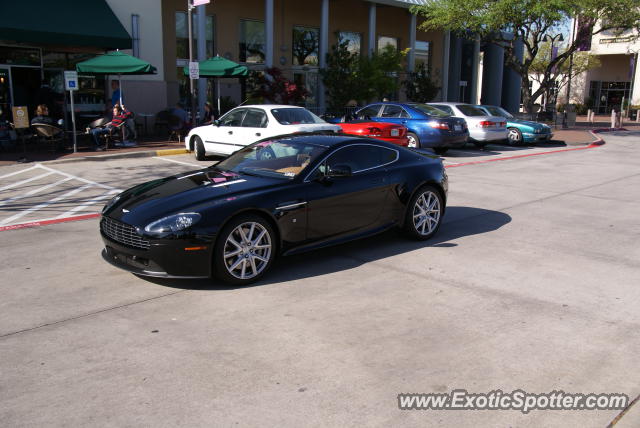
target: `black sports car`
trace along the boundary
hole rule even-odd
[[[279,136],[242,148],[219,163],[207,168],[141,184],[119,194],[104,207],[100,227],[105,246],[102,257],[113,265],[140,275],[163,277],[207,277],[214,275],[226,282],[244,284],[257,280],[267,271],[277,254],[288,255],[367,236],[398,226],[417,239],[428,239],[437,232],[444,214],[447,191],[447,176],[439,157],[376,140],[342,135]]]

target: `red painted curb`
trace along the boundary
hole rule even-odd
[[[0,232],[10,230],[14,230],[32,227],[36,227],[72,221],[83,220],[99,217],[102,214],[95,213],[93,214],[89,214],[77,216],[49,220],[32,222],[12,225],[8,226],[0,226]]]
[[[445,168],[450,168],[471,165],[480,164],[499,161],[515,159],[523,158],[556,153],[573,151],[590,149],[598,147],[603,145],[606,143],[601,139],[600,139],[593,142],[587,146],[574,148],[556,150],[534,153],[497,158],[495,158],[484,160],[466,162],[454,164],[446,165]]]

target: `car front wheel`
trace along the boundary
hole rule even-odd
[[[439,192],[433,186],[427,185],[418,190],[411,200],[408,206],[404,227],[406,232],[412,237],[419,240],[425,240],[430,238],[436,233],[440,226],[442,220],[444,209],[444,202]]]
[[[244,285],[258,280],[264,275],[271,265],[275,257],[276,245],[274,231],[270,224],[263,218],[257,215],[242,215],[230,221],[221,232],[214,251],[214,267],[216,275],[219,279],[225,282],[238,285]]]
[[[523,143],[523,139],[522,134],[517,128],[508,128],[508,141],[510,145],[519,145]]]

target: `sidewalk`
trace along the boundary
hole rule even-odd
[[[26,157],[30,162],[61,162],[85,160],[89,158],[93,160],[104,160],[118,158],[139,157],[169,155],[187,153],[183,142],[155,141],[140,141],[137,147],[129,148],[111,148],[105,151],[94,151],[89,148],[81,147],[76,154],[70,150],[55,152],[50,151],[42,147],[37,151],[33,144],[28,143]],[[567,129],[553,129],[554,138],[551,143],[562,144],[572,146],[589,144],[598,139],[588,130],[598,128],[606,128],[606,123],[595,122],[593,126],[585,121],[579,120],[575,127]],[[13,165],[23,156],[22,144],[19,142],[16,148],[9,152],[0,152],[0,166]],[[630,129],[640,130],[640,126],[633,123],[625,123],[625,128]]]

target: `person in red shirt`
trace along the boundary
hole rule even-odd
[[[100,144],[100,136],[106,134],[110,134],[114,128],[116,128],[128,119],[129,113],[123,110],[120,105],[116,104],[113,108],[113,117],[111,121],[106,124],[102,127],[95,128],[91,130],[92,138],[93,136],[94,146],[95,150],[100,151],[105,150]]]

